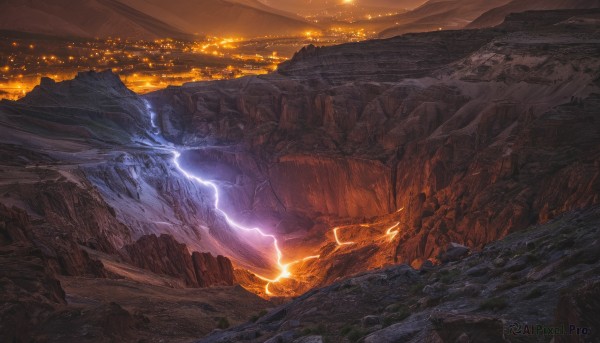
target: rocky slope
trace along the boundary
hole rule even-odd
[[[406,265],[400,265],[348,277],[329,286],[311,291],[286,304],[272,310],[254,323],[250,322],[227,331],[216,332],[198,341],[203,343],[216,342],[425,342],[548,342],[597,342],[600,338],[594,329],[600,325],[597,314],[600,310],[600,304],[597,297],[600,291],[599,238],[600,210],[596,207],[583,211],[575,211],[545,224],[512,234],[500,241],[489,244],[480,252],[470,252],[464,247],[454,246],[441,256],[447,261],[438,266],[426,265],[417,271]],[[550,333],[534,328],[538,326],[548,328],[560,328]],[[462,248],[466,255],[455,253]]]

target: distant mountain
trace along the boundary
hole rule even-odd
[[[271,7],[302,15],[312,14],[319,11],[335,7],[344,3],[342,0],[259,0],[263,3]],[[353,4],[363,7],[367,7],[397,9],[411,9],[417,7],[426,1],[424,0],[354,0]]]
[[[153,17],[160,18],[169,24],[189,33],[205,34],[223,36],[237,36],[252,37],[272,35],[294,35],[309,30],[314,30],[319,28],[305,21],[301,18],[283,11],[270,8],[264,4],[254,0],[173,0],[166,2],[162,0],[119,0],[127,5]]]
[[[382,27],[386,23],[389,27],[381,31],[380,38],[391,37],[410,32],[416,32],[433,31],[439,29],[449,29],[478,28],[494,26],[500,24],[508,14],[530,10],[579,9],[600,7],[600,0],[475,0],[429,0],[421,6],[411,11],[394,16],[374,20],[367,24],[372,28]]]
[[[47,34],[60,36],[95,37],[123,37],[141,39],[153,39],[161,37],[175,37],[179,38],[190,36],[181,30],[158,19],[115,0],[53,0],[49,1],[41,0],[0,0],[0,29]]]
[[[600,0],[529,0],[525,1],[521,0],[514,0],[505,5],[495,8],[484,13],[468,25],[467,28],[478,28],[495,26],[503,22],[506,16],[511,13],[521,12],[529,10],[534,10],[573,9],[600,8]]]
[[[380,34],[381,37],[391,37],[409,32],[414,32],[433,31],[440,28],[445,29],[459,29],[463,28],[482,14],[490,10],[506,4],[512,0],[430,0],[421,6],[411,11],[394,16],[375,21],[370,25],[379,24],[389,24],[388,28],[383,30]]]
[[[269,6],[259,0],[226,0],[232,3],[236,3],[269,12],[278,14],[296,19],[300,19],[299,15],[278,8]]]
[[[278,9],[272,9],[257,0],[174,0],[167,2],[159,0],[12,0],[0,0],[0,29],[61,36],[90,37],[116,37],[141,39],[172,38],[191,38],[193,34],[206,34],[220,36],[234,36],[253,37],[271,35],[296,35],[307,30],[320,30],[315,25],[308,23],[302,18]]]

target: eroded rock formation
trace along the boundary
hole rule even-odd
[[[183,280],[188,287],[208,287],[218,285],[233,285],[234,281],[232,264],[230,260],[222,256],[213,257],[210,253],[188,252],[186,245],[178,242],[170,235],[163,234],[158,237],[154,235],[143,236],[133,244],[127,245],[123,248],[125,256],[132,264],[158,274],[173,276]]]
[[[318,48],[307,47],[272,75],[172,88],[151,95],[166,137],[190,145],[213,146],[219,153],[205,153],[229,172],[226,179],[215,178],[233,195],[225,195],[227,206],[240,209],[238,217],[262,224],[280,233],[308,232],[330,240],[329,230],[339,222],[371,224],[388,215],[390,225],[398,221],[402,230],[394,239],[395,261],[411,263],[435,258],[450,241],[480,249],[488,243],[536,222],[543,222],[570,210],[598,204],[600,152],[598,148],[599,69],[593,24],[571,19],[580,15],[588,15],[590,11],[549,11],[512,15],[500,28],[412,34],[385,40]],[[374,265],[391,261],[376,254]],[[369,230],[363,230],[362,241],[371,240]],[[246,157],[232,159],[227,154]],[[348,234],[360,239],[361,233]]]

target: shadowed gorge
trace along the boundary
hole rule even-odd
[[[43,77],[38,85],[19,100],[0,100],[0,337],[2,341],[186,342],[527,342],[529,338],[557,342],[597,342],[598,321],[600,174],[600,39],[597,22],[600,10],[588,4],[557,2],[550,10],[510,12],[500,24],[493,19],[518,5],[509,1],[491,2],[429,1],[402,15],[412,18],[423,11],[460,21],[460,9],[474,29],[436,30],[331,46],[307,45],[270,73],[223,80],[192,82],[143,94],[134,93],[113,70],[81,72],[66,82]],[[214,1],[213,5],[264,13],[271,4],[249,1]],[[154,1],[131,1],[132,8],[149,15],[165,4]],[[568,330],[534,337],[522,332],[538,326]],[[302,19],[279,9],[268,14],[303,23]],[[184,25],[171,13],[161,25]],[[291,1],[280,4],[288,10],[296,5]]]

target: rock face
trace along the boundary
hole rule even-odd
[[[133,244],[123,247],[125,256],[132,264],[158,274],[173,276],[183,280],[188,287],[207,287],[221,285],[233,285],[234,281],[232,264],[230,260],[222,256],[215,257],[208,253],[202,253],[194,252],[190,255],[185,244],[179,243],[170,235],[163,234],[158,237],[154,235],[143,236]]]
[[[538,324],[548,327],[564,327],[568,330],[570,324],[580,328],[580,335],[551,335],[544,339],[562,342],[598,341],[598,333],[591,331],[581,335],[581,328],[592,328],[598,326],[598,288],[600,259],[599,238],[600,208],[595,207],[584,211],[574,211],[545,224],[514,233],[460,260],[439,265],[427,271],[417,271],[406,265],[398,265],[345,278],[320,289],[314,289],[288,303],[273,309],[254,323],[249,323],[227,330],[215,332],[198,341],[202,343],[217,342],[264,342],[275,337],[292,336],[298,340],[310,337],[316,332],[323,336],[323,341],[406,342],[528,342],[532,336],[523,332],[524,325]],[[519,271],[512,270],[508,265],[496,267],[485,273],[468,274],[476,266],[491,266],[497,258],[510,258],[528,255],[529,264]],[[257,332],[261,333],[259,337],[246,338]],[[291,322],[299,324],[290,328]],[[531,249],[532,244],[539,248]]]
[[[389,212],[392,208],[391,189],[389,178],[391,171],[382,164],[374,161],[347,158],[341,159],[304,155],[287,155],[281,157],[270,167],[268,178],[275,193],[285,208],[293,209],[302,213],[310,218],[315,218],[318,214],[331,215],[342,217],[370,217]]]
[[[233,267],[231,261],[227,258],[220,255],[215,258],[209,253],[192,252],[192,259],[195,272],[199,287],[209,287],[215,285],[233,285],[235,281],[233,273]]]

